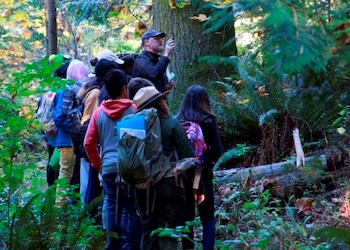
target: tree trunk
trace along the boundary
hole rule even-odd
[[[235,55],[237,51],[235,43],[228,47],[223,48],[223,44],[228,40],[235,36],[234,22],[232,16],[232,23],[218,31],[206,34],[203,34],[204,29],[202,23],[197,20],[193,20],[188,17],[198,16],[199,12],[191,5],[181,8],[171,9],[168,1],[160,0],[155,0],[153,7],[153,24],[155,29],[166,33],[166,39],[172,38],[175,40],[176,46],[171,59],[171,71],[175,72],[177,88],[182,93],[188,86],[196,83],[205,85],[211,80],[220,80],[220,76],[227,76],[232,75],[233,67],[224,67],[221,65],[210,65],[203,63],[198,63],[198,59],[203,56],[211,55],[222,56],[228,56]],[[202,6],[205,2],[200,3]]]
[[[57,27],[56,8],[56,1],[54,0],[46,0],[47,10],[47,27],[48,29],[46,33],[47,33],[47,39],[48,43],[47,50],[48,48],[47,54],[49,55],[53,54],[57,54],[58,50],[57,43]]]

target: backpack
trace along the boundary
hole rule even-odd
[[[144,109],[137,113],[125,116],[122,120],[118,121],[116,125],[116,131],[118,139],[117,147],[118,151],[117,164],[118,168],[118,172],[125,182],[134,185],[138,188],[144,189],[149,188],[149,184],[154,184],[161,180],[165,174],[171,167],[169,157],[164,156],[161,139],[161,125],[156,109],[151,108],[149,109]]]
[[[74,103],[72,109],[68,111],[67,118],[67,122],[70,124],[69,129],[69,133],[71,137],[76,156],[80,158],[81,157],[80,150],[80,146],[81,142],[80,141],[81,121],[83,110],[83,98],[80,97],[75,95],[74,99]]]
[[[181,123],[192,146],[194,151],[195,156],[197,159],[199,163],[195,171],[195,176],[193,182],[193,189],[195,190],[195,194],[200,189],[200,185],[201,173],[203,169],[204,163],[204,155],[207,149],[207,148],[202,130],[199,124],[195,122],[191,121],[185,121]],[[196,200],[200,198],[196,197]]]
[[[55,135],[57,131],[57,127],[54,122],[54,113],[53,115],[54,107],[54,101],[56,94],[57,93],[49,91],[46,93],[42,94],[35,116],[44,127],[45,134],[51,136]]]
[[[88,158],[84,147],[83,144],[86,132],[89,125],[89,123],[91,119],[91,116],[89,119],[84,122],[81,126],[79,133],[79,152],[81,157],[85,157],[83,158],[88,162],[90,162]],[[82,109],[84,112],[85,97],[91,90],[96,89],[100,89],[100,87],[96,85],[93,85],[88,88],[87,89],[85,93],[84,98],[82,101]]]
[[[133,66],[135,61],[138,56],[137,54],[119,54],[118,57],[124,61],[124,64],[122,64],[118,65],[119,68],[124,71],[127,75],[131,77],[132,76]]]
[[[80,152],[80,154],[83,158],[84,156],[85,161],[90,162],[90,161],[86,153],[85,149],[83,145],[84,140],[91,118],[90,118],[84,122],[81,127],[80,134],[80,148],[79,146]]]
[[[191,143],[192,146],[194,151],[195,156],[199,161],[199,162],[202,166],[204,162],[204,154],[207,149],[207,148],[202,130],[199,124],[195,122],[191,121],[185,121],[181,123],[186,133],[187,137]]]

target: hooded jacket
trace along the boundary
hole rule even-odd
[[[91,118],[84,140],[84,147],[92,166],[96,169],[100,170],[102,175],[113,173],[117,173],[117,146],[116,148],[117,138],[115,130],[116,121],[121,119],[123,116],[134,113],[137,109],[130,99],[109,99],[109,100],[103,101],[100,106],[96,109]],[[100,153],[98,149],[97,142],[100,146]]]

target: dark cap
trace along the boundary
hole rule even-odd
[[[98,77],[104,77],[107,73],[109,70],[114,69],[118,69],[118,65],[116,63],[106,59],[101,59],[100,61],[99,59],[95,67],[95,75]]]
[[[161,36],[159,37],[164,37],[167,35],[163,32],[159,32],[155,30],[152,29],[147,31],[142,35],[142,43],[147,39],[149,39],[150,37],[154,37]]]

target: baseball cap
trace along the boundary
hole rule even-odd
[[[167,35],[163,32],[159,32],[155,30],[152,29],[147,31],[142,35],[141,39],[142,37],[142,43],[147,39],[149,39],[150,37],[154,37],[161,36],[159,37],[164,37]]]
[[[124,61],[121,59],[114,53],[110,50],[109,49],[105,49],[105,50],[100,51],[97,55],[98,60],[104,59],[114,62],[118,64],[124,64]]]

